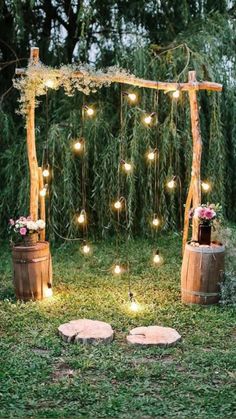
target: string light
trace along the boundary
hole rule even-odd
[[[116,264],[113,270],[113,273],[117,275],[121,274],[123,270],[122,271],[122,267],[118,264]]]
[[[48,283],[47,286],[46,290],[45,288],[45,293],[44,293],[46,298],[52,297],[53,294],[52,287],[51,283]]]
[[[39,193],[41,197],[45,197],[47,193],[47,185],[45,185],[40,191]]]
[[[180,91],[181,90],[177,89],[172,93],[172,97],[175,99],[178,99],[180,96]]]
[[[85,210],[82,210],[79,215],[77,219],[78,223],[80,224],[84,224],[86,221],[86,214]]]
[[[128,98],[130,102],[131,102],[135,103],[137,100],[137,94],[133,92],[124,92],[126,91],[122,92],[122,94]]]
[[[81,138],[77,140],[76,141],[73,145],[74,150],[77,152],[78,152],[82,151],[84,144],[84,138]]]
[[[124,160],[120,160],[122,161],[120,162],[123,167],[125,172],[128,173],[130,173],[132,170],[132,165]]]
[[[154,217],[152,221],[152,225],[155,227],[158,227],[160,224],[160,222],[159,218],[157,218],[154,214]]]
[[[150,125],[153,121],[154,117],[156,114],[156,112],[152,112],[151,114],[145,116],[143,120],[145,121],[143,122],[147,125]]]
[[[114,208],[118,210],[122,208],[122,204],[121,200],[117,200],[114,204]]]
[[[161,256],[159,254],[159,250],[157,250],[154,255],[153,258],[153,262],[156,266],[160,266],[163,262],[163,260]]]
[[[83,108],[88,116],[90,117],[94,116],[95,112],[95,110],[91,107],[87,106],[89,105],[84,105]]]
[[[136,301],[132,292],[130,290],[129,292],[128,296],[129,294],[130,307],[131,311],[136,312],[138,311],[140,307],[139,308],[139,304]]]
[[[85,241],[82,247],[82,252],[86,255],[87,255],[91,252],[91,248]]]
[[[174,189],[176,185],[176,176],[174,176],[171,180],[167,182],[167,187],[170,189]]]
[[[157,155],[157,149],[153,149],[155,150],[150,150],[147,154],[147,159],[150,161],[154,161]]]
[[[44,83],[44,85],[48,88],[54,88],[55,86],[55,82],[51,79],[47,79]]]
[[[206,182],[201,182],[202,189],[204,192],[208,192],[210,189],[210,184]]]
[[[135,102],[136,102],[137,98],[137,95],[134,93],[130,93],[129,92],[128,97],[130,100],[130,101]]]
[[[48,168],[45,168],[42,172],[43,177],[47,178],[48,176],[49,178],[50,173]]]

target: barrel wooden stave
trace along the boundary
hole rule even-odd
[[[206,305],[215,304],[219,302],[220,285],[219,284],[222,280],[224,268],[224,261],[225,249],[222,245],[211,247],[195,247],[187,244],[185,248],[181,274],[181,287],[182,303]]]
[[[46,292],[48,288],[48,284],[52,284],[52,271],[50,250],[48,242],[38,242],[35,246],[27,247],[19,246],[15,246],[12,251],[14,276],[13,280],[17,299],[25,301],[34,300],[40,300],[47,296]]]

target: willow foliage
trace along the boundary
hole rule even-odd
[[[189,102],[187,93],[182,93],[179,101],[174,101],[171,94],[144,89],[134,89],[140,98],[137,106],[128,104],[124,97],[122,108],[120,103],[121,87],[117,85],[111,85],[88,97],[78,92],[72,97],[65,96],[62,89],[48,94],[49,131],[47,140],[45,117],[46,113],[46,102],[44,97],[36,113],[36,132],[39,163],[43,157],[45,143],[48,147],[49,160],[52,171],[47,202],[48,224],[48,233],[51,239],[61,236],[76,237],[81,235],[75,216],[83,206],[85,197],[88,213],[90,234],[98,237],[113,234],[117,226],[112,204],[116,198],[120,186],[120,194],[126,198],[127,218],[123,216],[121,220],[121,232],[127,230],[129,235],[134,234],[151,235],[150,220],[154,213],[158,214],[162,221],[161,229],[179,229],[191,171],[192,147]],[[228,37],[232,32],[232,27],[219,16],[214,20],[208,20],[203,28],[196,25],[194,34],[180,34],[173,47],[164,50],[157,46],[124,51],[119,55],[117,64],[139,77],[155,80],[186,81],[188,70],[195,69],[199,80],[207,79],[222,82],[224,86],[224,93],[199,92],[199,103],[201,110],[201,124],[203,143],[202,180],[208,180],[212,185],[212,190],[207,196],[203,195],[202,202],[211,201],[222,203],[226,215],[236,218],[236,213],[233,205],[236,189],[234,175],[236,159],[236,141],[233,121],[235,117],[235,92],[232,88],[235,80],[232,70],[232,45]],[[1,163],[1,178],[4,183],[0,208],[1,215],[5,220],[10,216],[27,213],[28,203],[28,172],[25,142],[22,129],[16,132],[9,116],[1,112],[2,135],[6,146],[0,157]],[[134,167],[133,172],[128,176],[121,172],[118,180],[119,154],[121,142],[124,150],[124,156]],[[94,103],[96,110],[95,119],[86,119],[83,126],[81,118],[81,110],[84,103]],[[86,155],[75,155],[72,148],[73,140],[82,135],[86,138]],[[151,128],[145,126],[142,121],[144,112],[157,112],[157,124]],[[147,150],[158,148],[158,157],[155,164],[148,163],[146,157]],[[180,180],[176,189],[170,193],[165,186],[174,174]]]

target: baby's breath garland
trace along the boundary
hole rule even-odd
[[[87,65],[74,65],[62,66],[56,69],[48,66],[44,66],[40,61],[37,65],[30,63],[22,76],[14,79],[14,87],[20,91],[20,96],[19,101],[21,105],[18,112],[23,115],[27,114],[28,106],[33,99],[46,94],[48,87],[52,87],[55,91],[60,88],[64,88],[65,94],[72,97],[76,89],[87,95],[95,92],[103,86],[109,86],[112,82],[112,78],[127,77],[134,77],[127,71],[118,67],[110,67],[103,71],[101,70],[95,70]],[[35,106],[39,103],[36,99]]]

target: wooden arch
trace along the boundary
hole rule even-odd
[[[91,81],[108,81],[111,83],[118,83],[154,89],[156,90],[173,91],[177,89],[188,92],[190,104],[192,137],[193,141],[193,151],[191,177],[185,208],[183,239],[183,250],[187,241],[189,225],[189,211],[191,206],[196,207],[201,204],[201,165],[202,143],[200,127],[199,110],[197,98],[197,92],[201,90],[222,91],[222,85],[212,82],[205,81],[201,82],[197,82],[195,70],[188,73],[188,82],[184,83],[151,81],[138,78],[133,76],[121,75],[117,76],[97,75],[91,76]],[[39,191],[43,183],[42,176],[42,170],[38,165],[36,150],[35,133],[35,97],[32,97],[28,105],[26,118],[27,140],[27,149],[30,174],[30,214],[33,219],[37,219],[39,215],[39,205],[40,207],[40,217],[45,219],[45,206],[44,197],[39,196]],[[30,64],[36,66],[39,62],[39,48],[32,47],[30,51]],[[198,224],[194,221],[192,235],[192,239],[197,241],[198,233]],[[73,78],[83,78],[83,74],[79,71],[74,71]],[[16,69],[16,75],[25,75],[25,69]],[[44,239],[43,234],[40,239]]]

